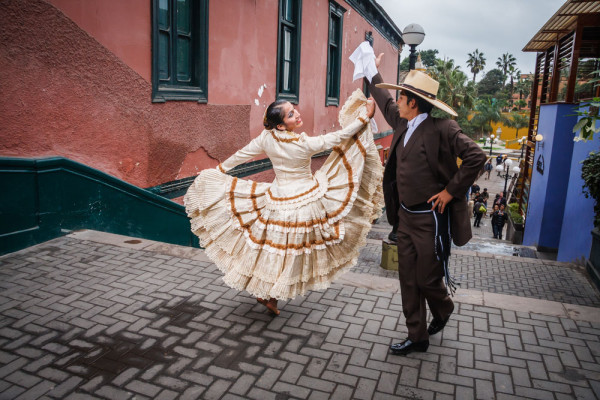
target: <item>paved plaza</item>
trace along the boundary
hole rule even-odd
[[[378,268],[382,241],[370,238],[358,264],[329,289],[282,303],[280,316],[272,317],[248,295],[225,287],[216,268],[201,250],[84,230],[0,258],[0,399],[9,399],[271,399],[475,399],[593,399],[600,396],[600,319],[598,294],[578,268],[549,261],[524,259],[455,251],[452,259],[463,285],[456,295],[457,308],[447,327],[432,339],[428,352],[401,357],[388,354],[388,345],[406,337],[396,273]],[[388,227],[375,225],[373,232],[382,234]]]

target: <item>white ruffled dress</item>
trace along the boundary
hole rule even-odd
[[[335,278],[356,264],[360,249],[366,244],[366,237],[373,221],[381,215],[383,200],[381,181],[383,170],[366,114],[366,97],[358,90],[353,93],[340,112],[339,120],[342,130],[318,136],[275,130],[265,130],[256,138],[216,168],[203,170],[195,180],[184,197],[184,203],[191,222],[191,229],[198,237],[207,254],[224,274],[223,280],[230,287],[246,291],[257,297],[284,300],[305,294],[308,290],[326,289]],[[226,174],[228,170],[265,152],[272,163],[276,178],[272,183],[262,183],[233,177]],[[312,175],[310,166],[311,156],[328,149],[332,151],[323,166]]]

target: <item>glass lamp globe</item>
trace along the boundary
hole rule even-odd
[[[420,25],[415,23],[412,23],[404,28],[402,35],[402,39],[406,45],[418,45],[422,43],[424,39],[425,35],[424,29]]]
[[[520,168],[518,166],[514,166],[516,167],[513,167],[512,171],[514,171],[512,172],[516,174],[520,173]]]

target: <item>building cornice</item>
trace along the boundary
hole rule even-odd
[[[374,0],[345,0],[350,6],[366,20],[385,38],[386,38],[395,49],[399,49],[404,43],[402,39],[402,33],[382,7]]]

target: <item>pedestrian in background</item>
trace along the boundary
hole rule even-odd
[[[505,206],[504,204],[500,204],[497,216],[496,223],[497,238],[501,240],[502,238],[502,232],[508,216],[506,212],[505,211]]]
[[[474,227],[479,227],[483,214],[487,211],[485,206],[481,197],[478,197],[475,201],[473,209],[474,217]]]
[[[489,180],[491,172],[493,168],[492,163],[492,159],[490,158],[486,163],[484,166],[484,170],[487,175],[485,179],[488,180]]]
[[[492,213],[491,214],[491,224],[493,232],[493,236],[496,240],[499,236],[498,231],[498,226],[497,222],[498,220],[499,206],[496,204],[494,204]]]
[[[482,199],[484,204],[486,207],[487,209],[487,204],[489,196],[489,191],[488,193],[487,188],[484,188],[482,193],[481,194]]]

